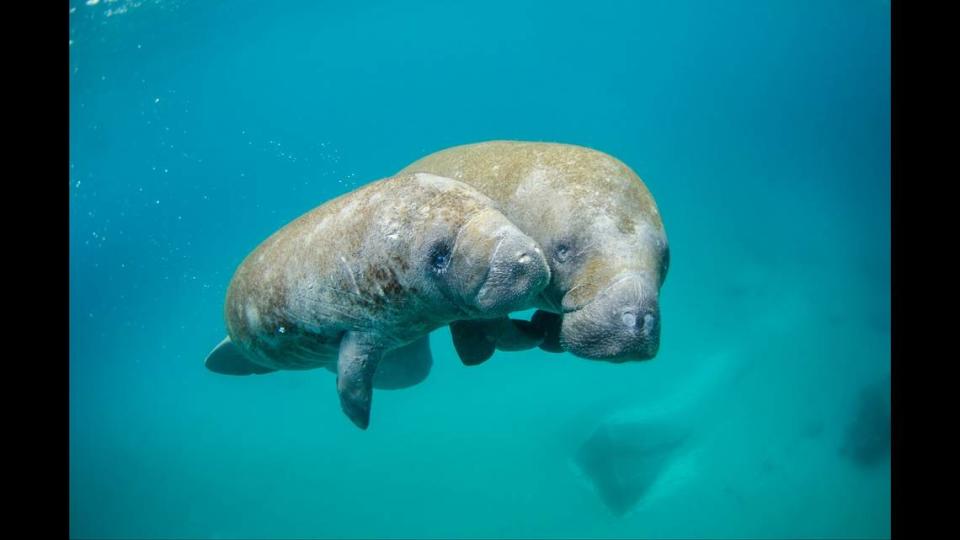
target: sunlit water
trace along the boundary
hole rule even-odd
[[[890,6],[882,1],[570,2],[308,2],[89,0],[70,3],[71,388],[70,529],[74,537],[888,537],[891,477],[886,456],[869,461],[847,451],[866,387],[884,381],[890,362],[889,232]],[[657,199],[671,244],[671,269],[662,293],[663,345],[652,362],[615,365],[542,352],[500,353],[483,365],[467,369],[457,360],[446,329],[431,334],[436,366],[427,381],[413,389],[377,392],[370,430],[361,433],[341,414],[331,373],[321,370],[233,378],[209,373],[202,360],[225,333],[221,306],[235,266],[266,236],[314,206],[444,147],[491,139],[549,140],[590,146],[618,156],[642,177]],[[633,511],[618,518],[602,501],[573,459],[581,445],[605,421],[642,418],[689,433],[688,444],[670,457]]]

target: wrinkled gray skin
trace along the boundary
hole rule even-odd
[[[233,277],[227,293],[225,313],[229,337],[208,356],[207,367],[219,373],[242,374],[336,366],[338,391],[344,412],[361,429],[368,427],[374,378],[381,360],[387,358],[386,376],[380,387],[400,388],[421,381],[431,364],[427,333],[455,320],[497,318],[529,304],[550,280],[549,268],[538,245],[498,211],[494,202],[463,183],[429,174],[403,174],[373,183],[328,202],[301,217],[272,235],[244,260]]]
[[[527,347],[539,346],[548,351],[565,350],[584,358],[616,362],[651,359],[658,353],[660,338],[659,292],[667,273],[669,258],[667,238],[654,199],[640,178],[625,164],[605,153],[579,146],[539,142],[494,141],[450,148],[431,154],[404,168],[402,172],[428,172],[458,179],[473,186],[497,202],[509,219],[541,245],[549,262],[553,280],[531,307],[540,308],[532,323],[540,333],[539,340],[528,340]],[[530,335],[530,327],[515,327],[526,321],[513,321],[514,325],[466,322],[450,325],[456,347],[466,364],[480,363],[493,354],[494,347],[504,350],[517,350],[515,335],[506,341],[512,343],[504,348],[500,330],[511,329]]]

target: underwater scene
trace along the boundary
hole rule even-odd
[[[69,5],[69,195],[70,303],[69,530],[77,538],[885,538],[890,536],[890,238],[890,3],[882,0],[437,1],[70,0]]]

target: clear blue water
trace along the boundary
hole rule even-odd
[[[842,454],[865,387],[885,379],[890,364],[890,6],[883,1],[560,1],[406,2],[93,0],[71,2],[70,29],[70,530],[74,537],[515,537],[882,537],[890,535],[890,462],[861,463]],[[443,147],[491,139],[547,140],[592,146],[622,159],[643,178],[656,197],[672,245],[671,269],[662,293],[663,334],[660,354],[652,362],[616,365],[541,352],[499,353],[488,363],[468,369],[457,361],[446,329],[431,335],[436,364],[428,381],[412,389],[378,393],[371,428],[361,433],[340,413],[332,374],[322,370],[233,379],[205,371],[202,359],[225,334],[222,305],[228,280],[243,257],[271,232],[313,207]],[[613,516],[572,461],[578,448],[607,418],[645,415],[694,435],[687,451],[668,460],[651,490],[627,516]]]

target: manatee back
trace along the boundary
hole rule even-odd
[[[336,276],[342,273],[337,266],[338,254],[353,251],[352,247],[360,243],[364,233],[369,227],[373,214],[358,211],[371,186],[366,186],[320,205],[294,220],[271,235],[254,249],[237,268],[228,288],[224,309],[228,332],[232,341],[267,365],[281,369],[313,368],[320,361],[317,355],[335,359],[340,333],[338,319],[352,319],[366,316],[364,307],[348,295],[328,295],[325,291],[338,287]]]
[[[473,186],[505,207],[508,217],[523,228],[522,222],[534,224],[544,216],[556,215],[556,219],[568,219],[585,211],[611,213],[621,216],[623,228],[630,228],[635,217],[643,217],[656,228],[662,230],[663,225],[652,194],[637,174],[622,162],[611,155],[583,146],[557,143],[514,141],[490,141],[453,147],[433,153],[405,167],[401,173],[427,172],[453,178]]]

